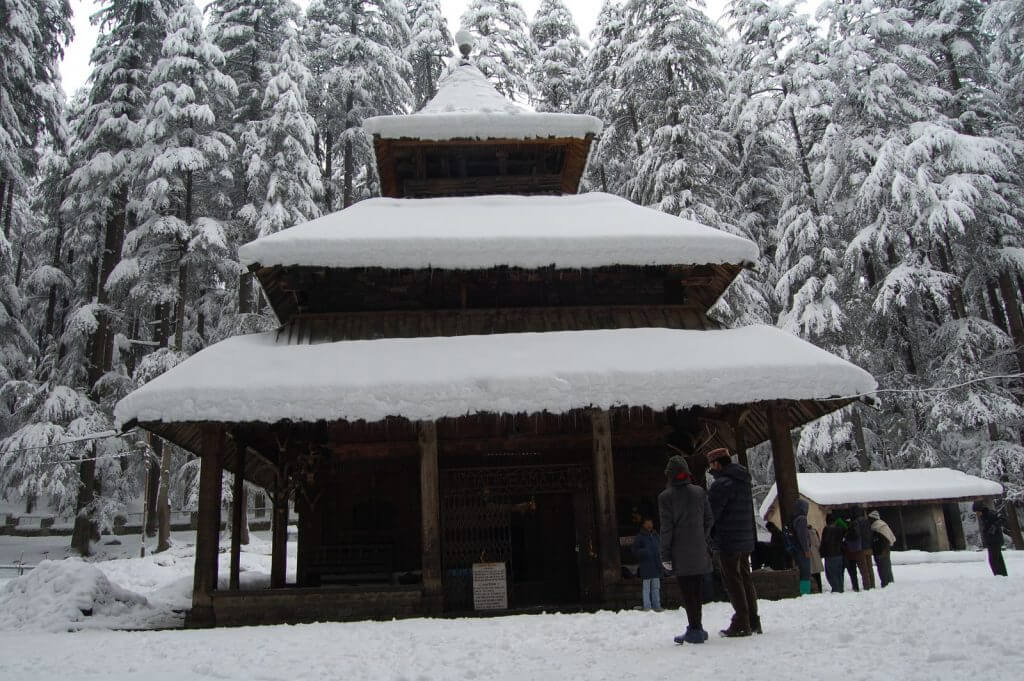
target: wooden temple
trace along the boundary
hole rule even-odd
[[[721,329],[707,311],[756,254],[753,243],[605,195],[575,195],[599,121],[590,117],[522,111],[502,99],[475,67],[466,64],[442,81],[436,101],[415,115],[370,119],[384,196],[249,244],[239,254],[259,280],[281,326],[274,332],[230,339],[210,347],[123,399],[115,412],[123,428],[135,424],[202,457],[191,627],[544,609],[613,607],[624,604],[632,586],[623,575],[620,539],[636,533],[636,514],[654,514],[669,443],[699,458],[708,449],[725,445],[744,458],[747,448],[770,439],[783,509],[792,508],[798,495],[791,430],[851,402],[842,396],[874,388],[869,374],[819,349],[771,328]],[[272,566],[269,582],[241,589],[239,532],[242,508],[232,507],[229,578],[222,580],[218,568],[223,471],[232,472],[237,499],[244,480],[264,488],[273,501]],[[288,526],[293,507],[298,528],[294,573],[288,569]]]

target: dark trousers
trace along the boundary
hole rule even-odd
[[[685,576],[676,576],[688,622],[689,629],[702,629],[702,587],[705,575],[689,575]]]
[[[828,581],[832,592],[837,592],[842,593],[844,590],[844,576],[843,572],[844,566],[844,560],[843,556],[830,556],[824,558],[824,563],[826,578]]]
[[[823,593],[822,573],[811,573],[812,588],[814,588],[816,593]]]
[[[894,581],[892,570],[891,557],[890,551],[886,550],[885,552],[875,555],[874,558],[878,574],[880,586],[883,588]]]
[[[1001,547],[988,547],[988,559],[990,567],[994,575],[999,576],[1007,576],[1007,570],[1003,556],[1002,557]]]
[[[858,592],[860,591],[858,576],[859,560],[859,553],[854,553],[848,554],[844,557],[844,565],[852,583],[852,587],[853,591]]]
[[[735,630],[750,630],[753,624],[758,621],[757,596],[751,579],[749,553],[730,553],[718,552],[718,559],[720,564],[723,582],[734,611],[730,627]]]

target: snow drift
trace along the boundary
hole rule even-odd
[[[55,632],[97,627],[106,628],[105,621],[114,618],[122,619],[134,609],[148,609],[147,598],[114,585],[100,569],[79,559],[67,559],[58,561],[43,560],[35,569],[20,577],[9,581],[0,592],[0,630],[42,630]]]

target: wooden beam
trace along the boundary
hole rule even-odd
[[[422,582],[428,611],[440,611],[442,606],[441,597],[442,592],[440,534],[439,498],[438,446],[436,424],[432,421],[419,423],[418,442],[420,454],[420,473],[422,544]]]
[[[791,423],[786,405],[779,402],[772,402],[768,408],[768,416],[773,462],[782,523],[788,524],[793,516],[799,496],[796,468],[791,432]]]
[[[202,452],[200,468],[200,487],[199,492],[192,610],[190,614],[190,624],[197,626],[211,626],[215,624],[212,596],[217,587],[218,571],[218,557],[224,439],[223,430],[218,424],[202,426]]]
[[[609,412],[604,410],[593,410],[591,414],[595,496],[595,505],[597,520],[600,564],[603,585],[607,591],[609,586],[618,582],[621,577],[621,567],[615,499],[614,466]]]
[[[273,508],[272,513],[272,544],[271,567],[271,589],[284,588],[286,584],[287,544],[287,531],[289,519],[288,493],[287,482],[283,477],[279,476],[277,486],[272,495]]]
[[[245,504],[244,475],[246,459],[246,445],[237,441],[234,448],[236,453],[236,471],[233,475],[231,533],[229,589],[237,591],[240,587],[240,553],[242,524],[244,520]]]

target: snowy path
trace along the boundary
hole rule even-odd
[[[1024,554],[1007,552],[1010,579],[993,579],[983,561],[898,566],[896,584],[883,591],[817,595],[789,601],[762,603],[765,636],[736,640],[713,638],[703,646],[675,646],[670,639],[684,627],[680,612],[526,616],[472,620],[420,620],[269,627],[205,631],[123,632],[88,631],[71,634],[4,632],[0,637],[0,680],[81,679],[172,681],[187,679],[348,679],[364,681],[431,681],[503,679],[557,680],[686,679],[732,680],[809,678],[854,680],[863,679],[935,680],[981,678],[992,681],[1017,679],[1024,664]],[[725,625],[729,606],[714,603],[704,610],[707,629]]]

